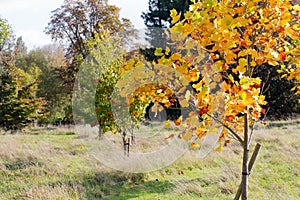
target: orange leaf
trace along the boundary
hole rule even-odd
[[[174,61],[176,60],[179,60],[181,57],[182,56],[178,53],[175,53],[169,58]]]
[[[172,133],[170,135],[163,139],[166,140],[174,137],[175,135],[176,134]]]
[[[232,122],[234,120],[235,116],[233,115],[228,115],[230,116],[226,116],[226,120],[230,122]]]
[[[202,115],[208,112],[208,107],[204,107],[200,109],[200,114]]]
[[[173,122],[176,124],[174,125],[179,126],[180,125],[182,120],[182,116],[181,116]]]
[[[280,61],[284,61],[286,57],[286,54],[283,52],[282,51],[279,55],[279,59]]]

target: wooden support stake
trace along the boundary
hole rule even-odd
[[[261,147],[261,144],[257,143],[255,147],[254,151],[249,162],[249,175],[250,175],[252,168],[255,162],[258,155],[259,151]],[[242,192],[242,182],[239,186],[238,190],[234,199],[235,200],[239,200],[240,197]]]

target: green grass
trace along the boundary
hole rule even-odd
[[[116,171],[109,168],[92,158],[78,135],[70,129],[36,128],[17,135],[0,135],[0,199],[82,199],[135,200],[176,200],[201,199],[206,200],[233,199],[240,182],[242,152],[240,147],[235,142],[223,149],[222,153],[214,153],[202,160],[198,159],[198,154],[194,151],[189,152],[170,166],[150,173],[142,174],[133,174]],[[257,141],[263,145],[250,177],[249,188],[249,199],[299,199],[300,193],[300,136],[300,124],[293,122],[276,122],[268,126],[260,127],[256,130],[252,145],[251,153]]]

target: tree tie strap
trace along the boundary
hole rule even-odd
[[[248,175],[248,176],[252,173],[250,172],[242,172],[242,175]]]

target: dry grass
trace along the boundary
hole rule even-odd
[[[108,199],[129,199],[133,200],[154,199],[176,199],[180,200],[191,199],[232,199],[240,181],[240,172],[242,152],[239,145],[233,143],[219,154],[214,152],[203,159],[200,159],[199,151],[190,151],[170,166],[147,174],[133,174],[120,172],[109,169],[91,157],[81,139],[84,135],[73,134],[74,129],[63,128],[57,129],[31,129],[30,134],[6,135],[1,135],[0,154],[0,199]],[[255,143],[259,142],[263,145],[250,177],[249,194],[249,199],[297,199],[300,195],[300,171],[299,167],[300,163],[300,124],[298,120],[291,122],[276,122],[272,125],[259,127],[257,128],[251,148],[252,152]],[[169,131],[160,131],[158,135],[165,136]],[[147,142],[140,144],[139,149],[150,144]],[[143,134],[149,134],[145,130]]]

